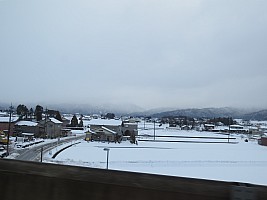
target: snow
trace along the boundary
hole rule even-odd
[[[53,123],[57,124],[61,124],[62,122],[54,118],[49,118]]]
[[[3,123],[9,122],[9,117],[0,117],[0,122],[5,122]],[[17,121],[19,118],[20,117],[16,117],[12,116],[11,118],[11,122]]]
[[[122,124],[122,121],[121,120],[109,119],[111,120],[101,119],[93,119],[89,121],[88,124],[89,125],[105,125],[103,126],[107,125],[114,126],[118,126]]]
[[[109,157],[109,169],[128,171],[141,172],[176,176],[228,181],[252,183],[262,185],[267,185],[267,173],[265,173],[267,166],[267,147],[258,145],[256,140],[250,140],[245,143],[246,135],[237,135],[231,134],[229,138],[237,138],[235,139],[230,139],[231,143],[227,143],[229,135],[217,134],[210,132],[184,131],[172,129],[160,128],[156,129],[156,136],[174,136],[172,137],[156,137],[156,140],[160,140],[164,142],[153,142],[153,136],[154,132],[153,128],[153,124],[146,124],[146,130],[139,130],[139,135],[147,135],[147,137],[139,137],[138,145],[132,144],[128,141],[124,141],[119,144],[103,142],[87,142],[81,139],[81,143],[73,146],[63,151],[53,160],[50,154],[44,154],[44,162],[48,162],[97,168],[106,168],[106,158],[107,154],[103,149],[110,148]],[[207,142],[217,142],[227,142],[225,143],[204,143]],[[171,140],[181,142],[166,142]],[[193,136],[196,138],[188,138],[188,136]],[[142,140],[150,140],[149,142],[141,141]],[[140,127],[144,126],[140,123]]]
[[[16,123],[16,125],[21,126],[37,126],[38,124],[38,123],[30,121],[20,121]]]
[[[71,130],[72,135],[76,136],[74,135],[80,135],[85,134],[86,131],[84,130]]]
[[[101,126],[101,128],[113,134],[116,134],[116,132],[109,129],[104,126]]]
[[[34,136],[34,133],[22,133],[23,136]]]
[[[8,116],[10,114],[6,112],[0,112],[0,116],[3,117],[4,116]]]

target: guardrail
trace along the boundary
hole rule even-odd
[[[82,142],[78,142],[71,144],[61,149],[55,153],[52,157],[53,159],[56,158],[57,155],[68,148],[74,145],[81,143]]]
[[[163,199],[199,200],[248,199],[267,200],[267,187],[263,186],[242,183],[226,182],[177,177],[128,172],[80,167],[57,165],[4,159],[0,159],[0,191],[1,199],[8,200],[28,200],[61,199],[68,200],[72,199],[79,200],[87,199],[120,200],[144,200],[151,199],[156,200]]]

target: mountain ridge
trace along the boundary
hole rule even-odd
[[[234,108],[230,107],[212,108],[187,108],[181,109],[164,107],[147,110],[133,104],[126,104],[122,105],[110,104],[95,105],[85,104],[61,104],[45,104],[40,106],[46,106],[44,108],[58,110],[62,113],[68,113],[73,114],[77,113],[84,114],[100,114],[113,113],[118,116],[149,116],[154,118],[158,118],[170,116],[185,116],[195,118],[208,118],[227,117],[238,118],[246,120],[267,120],[267,109],[250,109]],[[8,109],[9,105],[5,103],[0,103],[0,110]],[[32,106],[34,110],[35,108],[32,103],[25,106]],[[16,105],[13,105],[15,108],[16,110]]]
[[[220,108],[197,108],[177,109],[168,111],[151,113],[150,111],[147,112],[137,113],[141,116],[146,116],[148,115],[154,118],[158,118],[172,116],[185,116],[195,118],[209,118],[226,117],[239,118],[247,120],[267,120],[267,110],[255,109],[247,109],[237,108],[227,107],[224,107]]]

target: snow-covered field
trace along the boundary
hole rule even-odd
[[[50,158],[54,153],[45,154],[45,161],[48,162],[97,168],[106,168],[106,164],[107,152],[102,149],[109,148],[109,169],[139,172],[196,178],[218,180],[250,183],[263,185],[267,185],[267,176],[266,172],[267,166],[267,147],[258,145],[256,140],[251,140],[245,142],[246,136],[242,135],[231,135],[230,138],[237,138],[229,140],[235,143],[208,143],[211,142],[228,142],[227,135],[216,134],[208,132],[187,131],[166,129],[166,127],[156,130],[156,136],[179,136],[178,138],[168,137],[156,137],[156,140],[167,141],[185,141],[183,142],[167,142],[139,141],[143,139],[148,140],[153,140],[153,137],[143,137],[139,138],[138,145],[132,144],[128,141],[123,141],[121,144],[97,142],[88,142],[81,140],[81,143],[73,146],[63,151],[54,159]],[[153,125],[149,124],[152,129],[146,130],[139,130],[139,134],[154,135]],[[225,139],[194,138],[192,139],[184,138],[184,136],[205,137],[216,137]],[[194,141],[194,143],[187,142]]]

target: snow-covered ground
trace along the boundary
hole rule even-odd
[[[267,166],[267,147],[258,145],[256,140],[250,140],[245,143],[246,135],[231,135],[230,138],[237,138],[229,140],[234,143],[208,143],[211,142],[228,142],[228,135],[216,134],[209,132],[186,131],[167,129],[164,126],[159,129],[157,125],[156,136],[179,136],[177,137],[156,137],[156,139],[164,142],[154,142],[152,137],[140,137],[137,145],[124,140],[121,144],[97,142],[88,142],[81,140],[81,143],[73,146],[63,151],[54,159],[50,158],[59,147],[52,153],[44,155],[44,161],[49,162],[98,168],[106,168],[106,162],[107,152],[102,149],[109,148],[109,169],[139,172],[196,178],[218,180],[250,183],[263,185],[267,185],[267,176],[266,172]],[[154,135],[153,124],[146,124],[147,130],[139,130],[139,134]],[[226,139],[202,138],[204,137],[217,137]],[[185,138],[185,136],[192,136],[200,138]],[[140,141],[143,140],[153,140],[151,141]],[[171,142],[175,140],[179,142]],[[193,143],[188,142],[193,141]]]

